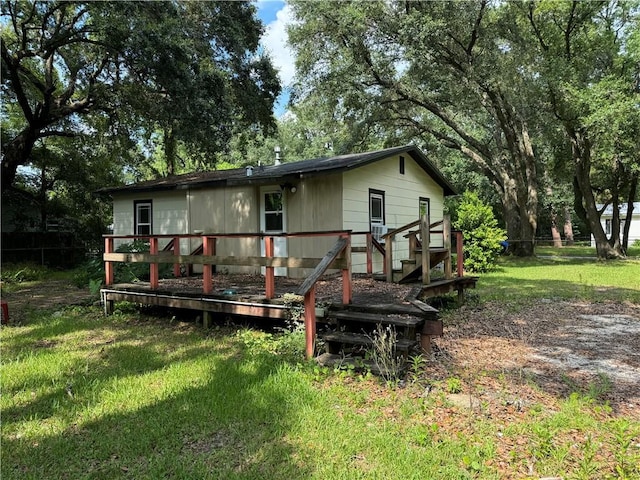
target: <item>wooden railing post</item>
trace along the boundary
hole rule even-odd
[[[212,293],[212,266],[209,262],[203,265],[203,291],[206,295]],[[211,256],[213,248],[212,247],[215,240],[205,235],[202,237],[203,253],[204,256]]]
[[[265,293],[266,299],[270,299],[274,298],[275,294],[275,276],[274,267],[270,266],[265,266]],[[264,237],[265,249],[265,258],[273,258],[274,254],[274,237],[269,236]]]
[[[464,277],[464,270],[463,263],[464,265],[463,252],[463,235],[462,231],[456,231],[456,242],[457,264],[457,277]]]
[[[174,237],[173,240],[173,252],[174,256],[179,256],[180,254],[180,238],[178,237]],[[179,277],[181,276],[180,265],[179,263],[175,263],[173,267],[173,273],[175,277]]]
[[[366,237],[366,254],[367,274],[372,276],[373,270],[373,249],[372,234],[367,232]]]
[[[444,265],[445,271],[445,279],[452,279],[452,266],[451,243],[451,221],[449,215],[445,215],[443,219],[443,246],[447,251],[447,255],[445,259]]]
[[[393,282],[393,242],[395,235],[392,234],[386,237],[385,248],[385,273],[387,282]]]
[[[339,235],[347,241],[346,245],[343,251],[344,256],[346,264],[346,267],[342,271],[343,299],[343,304],[351,304],[352,300],[352,268],[351,245],[351,233]]]
[[[157,289],[159,285],[159,270],[157,261],[152,261],[150,264],[150,285],[151,289]],[[149,239],[150,247],[150,255],[158,255],[158,237],[152,237]]]
[[[313,285],[304,297],[304,315],[305,329],[306,351],[306,358],[309,359],[313,358],[315,351],[316,325],[315,302],[315,285]]]
[[[105,261],[105,285],[109,286],[114,283],[114,267],[113,262],[109,261]],[[107,237],[105,240],[105,254],[113,253],[114,249],[114,239]]]
[[[426,214],[421,217],[420,226],[422,245],[422,282],[424,286],[430,283],[430,225],[428,213]]]

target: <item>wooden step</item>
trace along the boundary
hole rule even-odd
[[[405,316],[403,317],[382,315],[371,313],[348,311],[338,311],[336,312],[332,312],[330,315],[340,321],[351,321],[361,323],[365,323],[391,325],[405,327],[415,327],[420,325],[425,322],[424,318],[409,317]]]
[[[360,304],[332,304],[329,308],[329,313],[336,311],[346,311],[361,312],[385,315],[392,314],[412,315],[419,316],[425,313],[438,313],[437,309],[420,302],[420,306],[415,306],[410,301],[414,301],[413,297],[408,303]],[[415,299],[420,293],[419,287],[413,296]],[[429,312],[424,311],[423,306],[429,310]]]
[[[340,349],[339,347],[344,345],[365,346],[369,347],[373,345],[373,339],[366,335],[349,332],[330,332],[322,335],[323,340],[329,345],[329,353],[339,353]],[[418,343],[414,340],[404,339],[401,338],[396,340],[396,350],[403,353],[407,352]]]

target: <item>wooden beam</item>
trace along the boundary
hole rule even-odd
[[[304,314],[306,349],[306,358],[309,359],[313,358],[315,351],[316,325],[315,304],[315,281],[314,283],[304,296]]]
[[[372,235],[370,232],[366,234],[366,254],[367,274],[372,276],[373,270],[373,250]],[[354,251],[353,247],[351,251]]]
[[[347,239],[343,238],[339,238],[335,245],[332,248],[320,261],[309,277],[307,277],[295,294],[304,295],[311,289],[326,270],[332,265],[339,254],[344,250],[348,243]]]
[[[340,237],[345,239],[347,243],[344,248],[344,252],[346,263],[346,267],[342,269],[343,302],[344,304],[348,304],[352,303],[352,271],[351,248],[351,238],[350,234],[346,234]]]
[[[212,281],[212,264],[203,264],[203,290],[205,294],[211,293],[213,288]],[[213,239],[207,236],[202,236],[203,248],[203,254],[209,256],[213,254]]]
[[[184,255],[174,256],[169,252],[159,252],[157,256],[152,257],[149,253],[111,253],[103,255],[103,260],[113,262],[140,263],[148,263],[155,261],[158,263],[188,263],[198,265],[229,265],[263,267],[315,268],[322,259],[321,258],[277,257],[270,258],[253,256],[241,256],[191,255]],[[343,256],[335,259],[328,268],[335,269],[343,269],[347,265]]]
[[[443,221],[443,245],[447,252],[447,256],[444,261],[445,278],[450,279],[453,277],[452,272],[452,266],[451,243],[451,221],[449,215],[445,215]]]
[[[385,247],[385,273],[387,282],[393,282],[393,242],[396,235],[391,235],[386,238]]]
[[[178,237],[174,237],[173,242],[173,253],[174,257],[179,256],[180,254],[180,238]],[[180,266],[180,262],[176,262],[173,267],[173,271],[174,277],[180,277],[181,275]]]
[[[159,284],[159,270],[157,261],[153,261],[150,265],[150,285],[152,289],[157,289]],[[158,237],[152,237],[149,239],[150,245],[150,252],[149,252],[151,256],[157,256],[158,252]]]
[[[464,268],[463,264],[464,260],[463,255],[463,235],[461,231],[456,231],[456,241],[457,263],[457,277],[464,277]]]
[[[267,299],[272,299],[275,294],[275,281],[274,266],[266,266],[265,269],[265,294]],[[265,250],[265,254],[266,258],[272,258],[274,254],[274,237],[270,236],[264,237]]]
[[[105,258],[105,285],[113,285],[114,281],[114,268],[113,263]],[[105,238],[105,257],[113,252],[114,248],[114,238]]]
[[[420,220],[420,226],[422,245],[422,284],[425,285],[430,283],[430,254],[429,250],[430,246],[430,227],[428,214],[424,214]]]

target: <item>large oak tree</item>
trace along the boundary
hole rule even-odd
[[[280,88],[276,73],[269,59],[259,53],[259,41],[262,31],[254,6],[247,2],[116,2],[2,1],[2,87],[5,104],[14,107],[11,117],[3,111],[2,192],[13,186],[18,166],[29,164],[34,147],[55,136],[104,135],[104,131],[95,130],[95,124],[109,125],[112,134],[125,132],[133,136],[156,130],[163,133],[169,174],[174,170],[176,143],[180,142],[194,155],[200,155],[205,163],[226,146],[233,132],[243,125],[273,126],[272,107]],[[90,116],[104,117],[99,121],[87,121]]]

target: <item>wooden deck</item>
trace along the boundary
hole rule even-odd
[[[418,320],[407,332],[407,344],[415,342],[420,328],[421,341],[443,330],[436,311],[420,300],[455,290],[461,299],[465,288],[475,285],[476,278],[462,277],[462,235],[457,231],[457,276],[453,275],[449,218],[431,224],[425,214],[421,219],[398,228],[383,236],[387,246],[403,238],[408,244],[409,259],[393,259],[393,249],[384,249],[372,236],[372,232],[354,232],[349,230],[289,233],[274,235],[260,233],[147,235],[105,235],[105,288],[100,291],[106,314],[113,312],[115,302],[124,301],[147,305],[202,311],[205,327],[211,323],[215,314],[275,319],[286,319],[295,316],[304,318],[307,358],[315,354],[316,320],[332,322],[343,330],[351,328],[353,334],[359,335],[378,322],[355,313],[371,305],[386,306],[375,312],[381,323],[393,324],[388,315],[397,314],[417,316]],[[335,237],[335,244],[320,258],[275,257],[274,252],[275,236],[298,238]],[[116,262],[149,264],[149,283],[114,284]],[[264,243],[264,254],[257,256],[220,255],[218,249],[219,241],[240,242],[247,241]],[[354,275],[352,269],[352,253],[356,252],[351,241],[354,236],[365,236],[366,274]],[[148,251],[132,252],[115,252],[115,240],[122,241],[142,240],[148,244]],[[218,266],[248,267],[249,271],[263,271],[264,275],[232,275],[213,273]],[[276,267],[292,269],[312,269],[311,273],[302,279],[275,277]],[[372,260],[374,250],[382,254],[385,283],[373,279]],[[401,278],[407,279],[419,273],[419,285],[395,283],[393,266],[402,260]],[[436,262],[442,262],[445,280],[432,282],[431,270]],[[159,279],[159,264],[172,264],[174,279]],[[183,241],[201,243],[201,247],[184,256],[180,246]],[[191,273],[193,264],[201,266],[202,274],[199,278],[181,277],[184,270]],[[430,234],[442,234],[443,246],[435,248],[430,241]],[[350,311],[352,319],[331,312],[341,308]],[[334,348],[342,349],[348,343],[341,337],[335,340]],[[366,340],[356,339],[353,344],[364,344]],[[160,241],[168,243],[161,250]],[[394,313],[384,313],[385,309]]]

